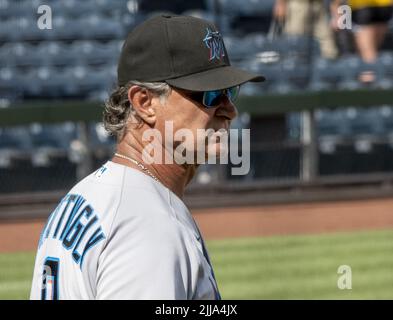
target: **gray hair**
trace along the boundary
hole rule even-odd
[[[131,87],[135,85],[147,89],[155,95],[159,97],[161,101],[165,101],[171,91],[170,86],[164,82],[141,82],[133,80],[123,86],[119,86],[114,89],[107,101],[105,101],[105,106],[103,116],[103,121],[105,129],[112,135],[116,137],[118,141],[123,137],[130,114],[136,115],[135,111],[128,98],[128,92]],[[139,119],[139,123],[141,123],[142,119]]]

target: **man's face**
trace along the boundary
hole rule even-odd
[[[223,131],[229,130],[231,122],[237,115],[237,109],[230,100],[224,95],[220,98],[219,106],[207,108],[199,101],[195,100],[192,94],[183,90],[172,88],[171,93],[165,102],[160,107],[156,108],[157,116],[157,122],[155,126],[161,132],[163,137],[165,137],[165,122],[173,126],[173,131],[174,139],[173,148],[176,156],[177,150],[181,150],[184,148],[175,148],[181,143],[189,153],[194,155],[195,162],[197,153],[206,160],[208,156],[215,157],[220,156],[220,151],[225,141],[225,133],[223,138],[219,139]],[[209,136],[206,136],[206,130],[210,129]],[[221,152],[228,152],[224,148]],[[157,103],[162,103],[158,99]]]

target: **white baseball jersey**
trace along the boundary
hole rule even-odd
[[[63,198],[48,219],[40,238],[36,259],[30,298],[37,299],[220,299],[219,293],[212,268],[204,243],[194,219],[181,199],[167,188],[149,176],[135,169],[108,161],[104,166],[81,181]]]

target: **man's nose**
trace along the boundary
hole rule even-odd
[[[216,116],[220,116],[228,118],[229,120],[233,120],[238,114],[236,106],[233,103],[227,96],[223,95],[221,98],[220,102],[220,106],[218,107],[216,112]]]

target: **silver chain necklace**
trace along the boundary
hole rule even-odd
[[[157,177],[153,174],[152,174],[150,170],[148,169],[142,164],[136,160],[132,158],[126,156],[118,153],[115,153],[114,155],[120,158],[125,159],[130,161],[139,167],[154,179],[159,182],[160,182]]]

